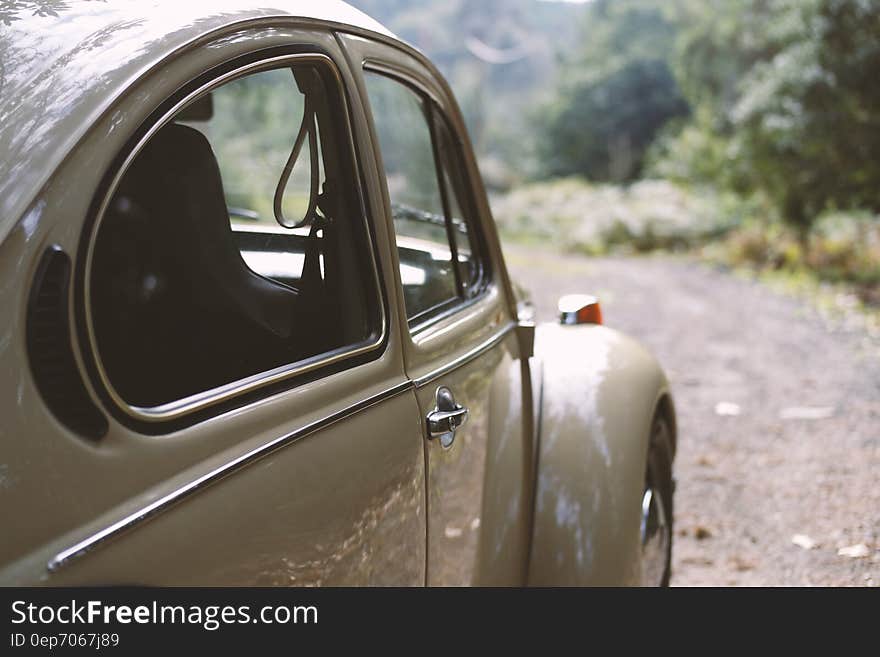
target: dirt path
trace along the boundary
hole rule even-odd
[[[693,262],[669,258],[584,258],[513,245],[507,249],[512,277],[532,291],[540,319],[553,319],[559,293],[584,291],[600,296],[606,323],[639,338],[654,351],[668,373],[676,400],[680,432],[676,472],[677,480],[673,585],[880,585],[880,342],[856,330],[831,328],[805,303]],[[839,556],[838,549],[864,544],[867,557]],[[812,549],[797,546],[792,539],[800,533],[816,544]],[[818,419],[786,416],[829,415]]]

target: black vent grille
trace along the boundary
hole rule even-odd
[[[71,267],[69,256],[56,246],[52,246],[44,254],[37,271],[30,294],[27,321],[27,351],[37,388],[52,413],[67,427],[86,438],[97,440],[106,433],[108,426],[106,419],[89,397],[77,369],[71,347],[68,316],[68,290]]]

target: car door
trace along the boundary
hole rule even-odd
[[[424,429],[427,470],[428,536],[427,580],[429,585],[518,584],[524,581],[529,525],[532,434],[527,413],[523,412],[523,382],[528,379],[527,363],[521,360],[500,255],[481,187],[455,103],[436,73],[414,54],[391,45],[350,36],[344,40],[354,70],[360,71],[362,91],[370,106],[374,132],[374,145],[388,196],[387,214],[396,245],[399,306],[407,311],[401,325],[407,373],[415,384]]]
[[[389,250],[382,199],[364,180],[352,137],[365,123],[347,66],[332,32],[279,27],[241,32],[179,56],[133,88],[64,165],[38,201],[42,234],[34,243],[55,245],[46,254],[30,253],[77,272],[82,289],[61,291],[73,300],[79,328],[72,340],[85,369],[75,371],[107,426],[85,437],[50,400],[37,357],[22,355],[20,401],[14,417],[3,419],[12,435],[33,435],[35,440],[4,443],[2,459],[8,472],[2,515],[19,529],[2,546],[0,581],[14,583],[46,582],[48,562],[51,584],[269,585],[354,584],[419,585],[425,582],[426,517],[424,453],[420,407],[404,367],[402,337],[391,290],[396,290],[395,260]],[[31,296],[52,303],[46,294],[38,267]],[[68,224],[75,215],[86,222],[80,245]],[[41,523],[28,523],[22,514],[41,517]],[[143,99],[166,99],[156,107]]]

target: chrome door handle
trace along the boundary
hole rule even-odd
[[[450,389],[446,387],[439,387],[435,393],[436,401],[436,407],[427,416],[427,424],[429,439],[439,439],[441,446],[445,449],[449,449],[454,442],[456,430],[466,422],[469,412],[466,407],[457,404]]]

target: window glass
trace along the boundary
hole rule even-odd
[[[456,300],[458,293],[456,273],[452,265],[452,256],[431,131],[429,126],[426,102],[412,90],[390,78],[368,72],[366,77],[368,93],[384,166],[396,236],[407,314],[410,319],[416,321],[442,309]]]
[[[224,183],[224,194],[232,221],[252,221],[272,227],[276,222],[273,211],[275,193],[280,173],[284,169],[303,120],[306,97],[289,68],[261,72],[237,79],[215,90],[207,97],[212,107],[212,116],[206,121],[181,121],[203,132],[213,147]],[[308,206],[310,191],[311,162],[308,139],[305,139],[282,195],[282,208],[285,216],[300,219],[304,217]]]
[[[118,395],[134,406],[155,407],[255,375],[374,340],[380,324],[375,277],[348,144],[343,138],[341,94],[322,69],[308,63],[256,72],[222,85],[187,106],[151,137],[124,174],[102,220],[93,249],[90,289],[92,321],[100,359]]]
[[[482,264],[474,247],[477,243],[473,231],[473,224],[465,219],[467,215],[462,208],[466,207],[467,189],[455,143],[444,120],[438,116],[435,121],[443,180],[448,202],[452,237],[456,247],[458,274],[462,287],[463,297],[469,298],[479,293],[482,288],[483,278]]]

